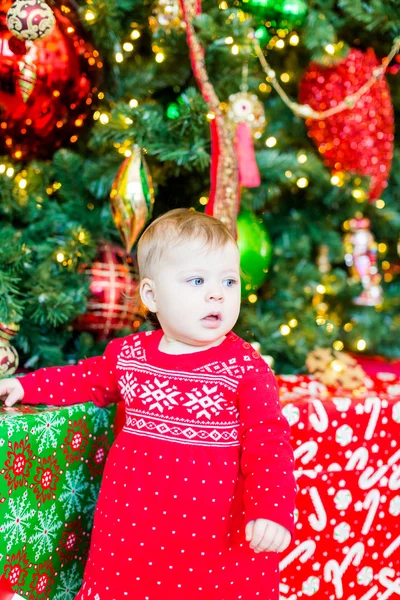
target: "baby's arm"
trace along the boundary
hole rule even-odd
[[[288,424],[281,411],[277,382],[266,363],[261,358],[252,362],[239,387],[239,403],[241,426],[241,442],[242,448],[241,469],[245,479],[244,502],[246,529],[246,538],[256,551],[283,551],[289,544],[294,527],[294,504],[296,489],[293,452],[289,442],[290,433]]]
[[[20,400],[27,404],[70,405],[92,400],[97,406],[105,406],[120,399],[115,371],[118,351],[122,343],[120,339],[115,339],[108,345],[103,355],[79,361],[77,365],[60,367],[43,368],[21,378],[14,378],[0,381],[0,398],[4,399],[7,406],[11,406]]]

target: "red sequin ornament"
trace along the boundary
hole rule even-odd
[[[387,185],[393,153],[394,127],[394,115],[389,87],[385,79],[380,79],[366,92],[354,106],[324,120],[307,119],[308,134],[316,144],[325,164],[335,173],[348,172],[359,175],[371,177],[369,196],[370,201],[379,198],[383,190]],[[336,106],[348,96],[353,94],[373,76],[374,72],[380,64],[371,48],[364,52],[352,48],[346,59],[330,67],[325,67],[314,62],[310,64],[300,84],[299,101],[303,104],[307,104],[317,111],[324,111]]]
[[[51,33],[44,38],[33,42],[18,41],[7,28],[6,15],[12,3],[8,0],[2,0],[0,7],[0,154],[10,154],[14,159],[50,158],[56,149],[77,140],[89,112],[93,96],[97,91],[102,64],[98,54],[82,36],[76,11],[65,2],[60,6],[53,6],[56,23]]]
[[[134,326],[134,321],[138,319],[139,302],[136,297],[136,293],[138,285],[136,268],[133,263],[133,259],[120,247],[104,243],[99,249],[98,255],[91,267],[86,270],[91,279],[90,288],[91,294],[88,301],[87,312],[79,318],[75,326],[77,330],[90,331],[96,333],[100,339],[107,339],[112,332],[124,329],[132,330],[139,325],[139,320]]]

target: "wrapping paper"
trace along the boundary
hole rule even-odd
[[[338,389],[327,388],[309,376],[278,376],[284,413],[292,428],[292,444],[296,458],[296,477],[299,489],[297,500],[295,541],[281,557],[280,565],[281,573],[280,600],[293,600],[306,597],[353,600],[388,599],[400,592],[400,378],[394,373],[378,371],[376,376],[366,378],[364,386],[353,393]]]
[[[3,587],[11,586],[13,591],[30,600],[73,600],[79,589],[88,552],[94,511],[100,486],[101,477],[108,450],[114,438],[115,406],[102,410],[89,402],[68,407],[20,406],[9,408],[2,406],[0,410],[0,572]]]

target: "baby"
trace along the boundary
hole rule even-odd
[[[138,244],[141,301],[157,317],[162,329],[134,334],[109,342],[103,356],[82,360],[75,366],[45,368],[19,379],[0,380],[0,393],[8,407],[19,401],[63,406],[90,400],[100,407],[124,400],[127,421],[108,454],[95,516],[90,552],[78,600],[120,600],[125,597],[134,600],[279,600],[279,555],[290,543],[293,526],[295,490],[293,453],[289,441],[289,427],[281,412],[277,384],[268,366],[251,346],[232,332],[240,311],[240,286],[239,253],[235,239],[218,219],[186,209],[174,209],[155,220],[145,231]]]

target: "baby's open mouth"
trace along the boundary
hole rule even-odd
[[[201,320],[210,321],[217,321],[221,320],[221,316],[220,313],[210,313],[205,317]]]

